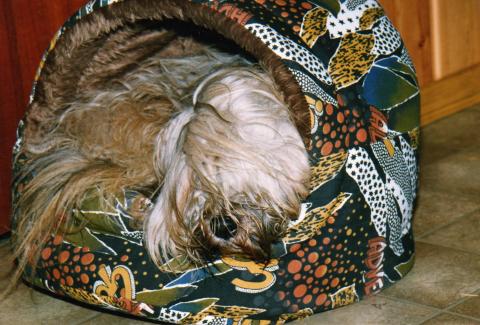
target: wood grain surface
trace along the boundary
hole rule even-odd
[[[381,5],[383,6],[387,15],[400,32],[416,68],[419,81],[422,87],[433,81],[432,56],[432,43],[430,27],[430,8],[429,1],[425,0],[380,0]]]
[[[59,1],[41,0],[1,0],[0,5],[0,235],[9,229],[10,201],[11,157],[11,149],[14,143],[16,127],[23,114],[27,104],[31,86],[39,62],[44,51],[48,47],[50,40],[56,31],[71,14],[88,0],[63,0]]]
[[[432,60],[433,66],[433,75],[435,80],[438,80],[472,66],[480,63],[480,0],[430,0],[431,4],[433,56]]]

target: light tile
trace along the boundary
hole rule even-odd
[[[371,324],[380,325],[394,325],[413,324],[418,323],[424,319],[434,315],[437,311],[435,309],[396,300],[382,296],[373,296],[355,304],[312,316],[312,317],[292,323],[297,325],[304,324],[310,325],[327,324],[331,324],[367,325]]]
[[[478,143],[479,139],[477,131],[478,127],[478,121],[480,121],[480,104],[440,120],[426,126],[421,129],[421,154],[420,154],[422,165],[427,165],[442,159],[463,150],[473,150],[479,153],[479,148]]]
[[[469,298],[467,300],[460,304],[450,309],[449,310],[449,311],[475,318],[480,319],[480,293],[479,291],[476,295]]]
[[[0,324],[20,324],[24,325],[35,324],[74,324],[89,319],[98,313],[95,311],[56,299],[44,294],[37,292],[21,283],[17,289],[4,300],[0,302]]]
[[[108,314],[105,313],[81,323],[83,325],[94,325],[105,324],[126,325],[133,325],[148,324],[152,324],[152,322],[142,321],[130,318]]]
[[[479,234],[480,226],[480,210],[478,210],[462,218],[450,225],[434,232],[421,239],[422,242],[426,242],[434,244],[437,243],[442,246],[446,246],[463,250],[480,255],[480,238]]]
[[[428,191],[421,186],[416,209],[414,214],[413,227],[414,233],[417,238],[434,229],[451,223],[454,219],[472,212],[480,207],[480,201],[478,202],[472,199],[467,199],[463,197],[454,197],[450,194],[448,194]]]
[[[448,202],[452,202],[458,197],[464,198],[478,202],[480,193],[480,152],[465,150],[449,156],[443,159],[424,167],[420,172],[420,186],[426,191],[453,195]]]
[[[449,248],[432,245],[427,243],[417,242],[416,249],[416,262],[414,267],[406,277],[393,286],[384,290],[382,294],[399,298],[438,308],[444,308],[458,300],[464,298],[465,294],[472,294],[480,289],[480,255],[476,255]]]
[[[472,320],[473,319],[464,318],[460,316],[444,313],[443,313],[421,324],[424,325],[440,325],[438,324],[447,325],[476,325],[480,324],[480,321]]]

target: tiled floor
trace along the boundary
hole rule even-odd
[[[477,132],[480,127],[480,105],[437,122],[422,130],[421,186],[419,199],[414,221],[414,227],[417,243],[416,263],[409,275],[399,283],[375,296],[353,305],[318,315],[296,323],[309,325],[324,324],[385,324],[389,325],[416,324],[480,324],[480,137]],[[97,312],[45,296],[21,285],[14,294],[0,303],[0,324],[139,324],[143,322]],[[5,284],[4,280],[0,280],[0,288]],[[4,252],[6,247],[0,247]]]

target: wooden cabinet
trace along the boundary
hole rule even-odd
[[[416,67],[422,90],[422,105],[421,120],[423,125],[480,102],[480,0],[379,0],[385,9],[387,14],[399,30],[408,48]]]
[[[11,149],[14,143],[16,125],[23,115],[28,99],[34,75],[42,55],[56,31],[70,15],[74,13],[87,0],[64,0],[60,1],[42,0],[1,0],[0,5],[0,154],[0,235],[8,230],[10,210]]]

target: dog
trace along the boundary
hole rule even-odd
[[[173,257],[181,255],[196,263],[203,263],[207,254],[239,255],[258,261],[268,260],[271,255],[270,246],[284,234],[290,221],[297,217],[303,199],[307,196],[310,170],[307,152],[300,136],[292,121],[282,95],[269,74],[247,58],[207,46],[199,47],[182,38],[175,40],[191,50],[180,53],[168,53],[168,49],[140,63],[132,70],[106,84],[85,91],[55,116],[49,132],[41,138],[26,137],[24,146],[28,159],[21,177],[31,178],[22,192],[16,208],[20,241],[19,250],[28,255],[63,224],[68,224],[69,215],[93,190],[107,200],[121,188],[132,188],[152,195],[153,207],[143,216],[144,244],[154,262],[160,266]]]

